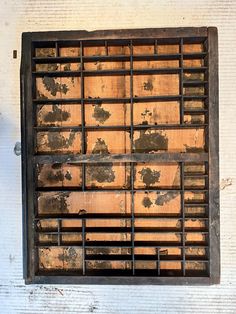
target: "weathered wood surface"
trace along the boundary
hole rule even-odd
[[[235,193],[234,184],[236,176],[235,167],[235,141],[233,116],[235,116],[234,93],[235,71],[234,65],[235,53],[232,46],[235,30],[235,2],[223,1],[193,3],[185,3],[184,12],[182,4],[167,1],[163,2],[157,7],[155,1],[137,2],[133,11],[133,4],[121,5],[115,3],[110,9],[107,2],[94,3],[90,6],[85,6],[83,2],[71,1],[69,6],[63,1],[57,2],[57,7],[52,6],[52,1],[47,3],[26,1],[22,3],[14,1],[9,1],[4,6],[1,14],[3,27],[6,31],[1,33],[6,48],[2,52],[4,58],[1,58],[1,73],[5,75],[5,86],[1,85],[1,123],[3,132],[1,132],[2,152],[0,159],[4,166],[0,173],[2,182],[9,182],[1,185],[1,224],[4,235],[1,239],[1,267],[0,286],[1,313],[65,313],[78,313],[78,308],[81,313],[167,313],[234,313],[236,307],[235,300],[236,286],[235,267],[236,263],[234,254],[236,241],[235,226]],[[44,285],[25,286],[22,279],[21,217],[20,162],[13,153],[14,142],[20,139],[18,110],[19,106],[19,89],[11,89],[9,82],[18,84],[19,60],[12,59],[12,49],[20,49],[19,41],[14,42],[14,38],[20,38],[21,31],[38,30],[70,29],[77,28],[78,19],[84,29],[88,29],[92,24],[94,28],[153,27],[164,25],[174,26],[197,25],[217,25],[220,30],[220,62],[221,74],[220,97],[221,101],[220,116],[221,179],[229,178],[233,180],[231,185],[225,187],[221,194],[221,219],[222,278],[220,287],[182,287],[138,286],[118,286],[114,288],[109,286],[66,286]],[[4,71],[6,67],[6,60],[12,60],[12,64],[8,71]],[[107,13],[108,20],[102,18]],[[168,14],[171,8],[172,14]]]

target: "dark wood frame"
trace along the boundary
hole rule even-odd
[[[176,284],[215,284],[220,282],[220,236],[219,229],[220,225],[219,212],[219,125],[218,121],[219,117],[218,92],[218,42],[217,29],[214,27],[201,27],[199,28],[173,28],[122,30],[109,30],[89,32],[85,31],[67,31],[23,33],[22,38],[21,85],[21,123],[22,145],[22,188],[23,192],[22,196],[23,200],[23,253],[24,277],[27,284],[31,283],[52,284]],[[112,157],[90,156],[81,155],[73,156],[54,156],[53,161],[63,162],[62,161],[89,163],[96,161],[109,162],[113,161],[132,162],[139,161],[141,157],[148,161],[209,161],[209,221],[210,277],[117,277],[95,276],[35,276],[34,227],[33,223],[34,215],[34,185],[35,179],[32,171],[35,161],[46,163],[52,161],[52,156],[34,156],[33,133],[33,123],[34,119],[33,115],[32,96],[32,79],[31,70],[32,42],[42,41],[63,40],[125,39],[143,38],[158,39],[163,38],[178,39],[187,37],[195,38],[208,37],[208,66],[209,68],[208,79],[209,86],[208,91],[208,103],[209,123],[207,139],[208,141],[209,153],[196,154],[192,153],[184,154],[179,153],[173,154],[164,153],[142,156],[140,154],[124,155],[112,155]]]

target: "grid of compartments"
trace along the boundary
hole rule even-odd
[[[41,42],[34,43],[32,62],[35,153],[38,157],[35,172],[35,231],[36,273],[43,274],[158,276],[208,276],[209,251],[208,224],[208,160],[191,160],[191,156],[207,152],[208,105],[207,66],[207,38],[181,38],[177,39],[98,40]],[[188,154],[189,161],[161,161],[149,160],[144,156],[157,154]],[[79,162],[69,162],[65,157],[83,156]],[[63,161],[59,163],[55,156],[61,156]]]

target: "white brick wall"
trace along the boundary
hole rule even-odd
[[[0,7],[0,235],[0,314],[23,313],[108,313],[225,313],[236,313],[236,161],[235,121],[236,117],[236,0],[197,0],[193,1],[181,0],[112,0],[1,0]],[[221,179],[232,178],[232,184],[221,191],[221,229],[222,277],[220,286],[202,287],[138,286],[25,286],[22,279],[21,212],[21,181],[20,158],[13,154],[14,143],[20,140],[20,120],[19,77],[21,32],[25,31],[87,29],[85,30],[119,28],[176,27],[181,26],[217,26],[219,31],[220,75],[220,145]],[[12,49],[18,49],[18,59],[12,59]]]

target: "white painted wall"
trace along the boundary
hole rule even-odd
[[[109,313],[232,313],[236,313],[236,146],[235,134],[236,106],[236,1],[232,0],[177,0],[112,0],[0,0],[0,7],[0,235],[0,314],[23,313]],[[219,31],[220,73],[220,145],[221,179],[232,178],[232,184],[221,191],[221,231],[222,277],[220,285],[208,287],[139,286],[25,286],[22,277],[22,260],[21,187],[21,167],[20,158],[13,154],[14,143],[20,140],[20,95],[19,78],[21,33],[26,31],[71,30],[86,30],[118,28],[175,27],[182,26],[217,26]],[[12,59],[12,49],[18,49],[18,59]]]

